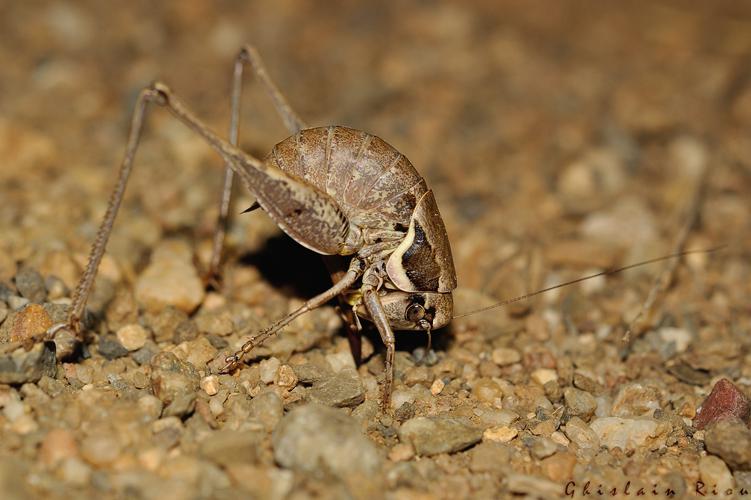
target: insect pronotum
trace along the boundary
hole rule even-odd
[[[269,77],[255,48],[248,46],[241,50],[235,62],[232,90],[229,141],[221,138],[196,117],[165,84],[157,82],[142,90],[136,103],[125,153],[84,273],[75,291],[67,322],[49,328],[49,337],[65,327],[80,336],[80,321],[130,176],[148,105],[154,103],[163,107],[211,145],[225,161],[226,166],[217,227],[214,236],[208,279],[218,276],[234,174],[257,200],[249,210],[262,208],[284,232],[300,244],[323,255],[334,285],[254,336],[226,360],[221,372],[231,371],[240,364],[244,355],[301,315],[339,296],[355,359],[360,361],[359,316],[374,323],[386,348],[382,404],[388,406],[394,377],[395,329],[431,331],[449,324],[453,314],[452,292],[458,285],[448,237],[432,191],[405,156],[381,139],[365,132],[339,126],[309,128],[295,113]],[[264,159],[259,159],[237,148],[242,77],[246,63],[268,93],[291,136],[277,144]],[[461,316],[483,311],[590,278],[689,253],[685,252],[598,273],[508,300]]]

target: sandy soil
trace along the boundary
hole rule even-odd
[[[308,498],[497,498],[519,493],[541,498],[644,491],[666,494],[742,492],[751,487],[751,457],[746,396],[751,390],[751,217],[751,8],[740,2],[477,2],[158,2],[5,2],[0,5],[0,489],[4,498]],[[261,329],[328,285],[321,260],[283,235],[262,211],[233,217],[220,290],[206,292],[198,277],[208,262],[223,166],[210,149],[161,109],[150,112],[134,173],[88,307],[85,344],[57,363],[48,346],[30,341],[64,316],[87,257],[120,161],[136,96],[151,80],[163,79],[214,129],[225,134],[229,118],[229,87],[233,58],[243,43],[255,43],[275,80],[298,113],[313,125],[341,124],[369,131],[394,145],[411,160],[433,189],[450,236],[457,273],[456,314],[600,270],[675,252],[726,245],[723,251],[640,268],[562,289],[508,307],[454,320],[450,327],[435,333],[432,353],[423,334],[397,333],[397,378],[391,411],[377,409],[385,351],[376,334],[366,335],[364,364],[355,368],[338,315],[331,305],[298,319],[280,336],[253,352],[243,367],[230,375],[211,375],[212,361],[243,343],[242,328]],[[288,134],[259,85],[246,84],[241,129],[242,148],[261,157]],[[728,379],[736,419],[724,426],[695,424],[698,407],[720,379]],[[252,203],[252,196],[237,188],[234,214]],[[634,324],[651,291],[655,299]]]

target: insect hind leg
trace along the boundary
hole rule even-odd
[[[231,115],[229,131],[229,141],[234,147],[238,144],[241,99],[244,69],[247,64],[255,78],[262,84],[272,101],[276,110],[290,133],[295,134],[307,126],[293,110],[283,95],[268,75],[264,64],[256,49],[250,45],[245,45],[235,59],[232,83],[231,100]],[[205,276],[205,282],[217,289],[220,275],[220,268],[223,250],[229,219],[234,172],[228,163],[225,168],[217,221],[212,242],[212,252],[208,270]],[[246,212],[260,207],[256,202]]]
[[[156,83],[140,91],[131,120],[130,130],[124,155],[117,173],[117,178],[108,202],[107,208],[92,245],[87,265],[75,290],[69,314],[65,323],[53,325],[48,331],[48,337],[53,337],[55,333],[64,328],[71,330],[80,339],[80,321],[110,235],[132,171],[133,163],[140,141],[148,105],[153,102],[166,107],[180,120],[200,135],[220,153],[226,162],[232,162],[232,168],[246,177],[244,181],[249,182],[245,169],[260,166],[261,162],[255,158],[239,150],[217,136],[212,132],[177,101],[166,86],[160,83]]]

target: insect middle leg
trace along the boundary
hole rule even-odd
[[[268,75],[263,61],[255,48],[249,45],[242,48],[235,60],[232,83],[231,98],[231,113],[229,133],[229,143],[234,146],[238,146],[241,99],[244,68],[248,64],[254,77],[258,79],[269,95],[280,117],[291,134],[295,134],[307,126],[297,114],[292,109],[283,95]],[[229,218],[229,213],[234,174],[230,164],[225,164],[224,176],[218,216],[212,244],[212,252],[208,270],[206,274],[206,281],[210,283],[216,283],[221,275],[219,271]],[[258,208],[257,202],[250,208]]]
[[[386,347],[386,355],[384,375],[385,379],[383,386],[381,405],[383,411],[387,411],[390,401],[394,377],[395,345],[395,337],[392,329],[389,323],[388,318],[378,295],[377,288],[373,283],[364,283],[368,280],[368,276],[363,278],[363,285],[362,289],[364,304],[370,314],[372,321],[376,326],[383,342]]]
[[[277,333],[284,327],[301,315],[323,305],[330,300],[339,295],[351,287],[359,278],[363,272],[363,262],[353,258],[351,262],[348,270],[342,278],[327,290],[309,300],[299,308],[261,332],[243,344],[240,350],[225,358],[225,366],[220,369],[220,372],[225,373],[232,370],[239,365],[243,356],[270,337]]]

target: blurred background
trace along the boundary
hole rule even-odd
[[[684,210],[702,170],[709,165],[713,172],[701,230],[692,236],[693,247],[725,242],[748,248],[748,190],[751,173],[751,65],[751,6],[744,2],[629,1],[616,4],[582,0],[560,1],[384,2],[226,1],[122,2],[70,1],[0,2],[0,180],[2,243],[17,261],[53,245],[86,253],[122,154],[133,103],[140,88],[157,78],[166,81],[213,128],[226,134],[232,61],[242,43],[256,44],[272,76],[298,113],[313,125],[342,124],[366,130],[387,140],[408,156],[434,189],[451,237],[461,285],[502,297],[542,284],[542,270],[566,265],[576,271],[665,253],[680,227]],[[162,111],[152,112],[112,251],[137,267],[138,247],[148,248],[165,232],[188,231],[198,236],[206,253],[223,166],[208,149]],[[261,89],[249,81],[244,96],[240,142],[248,150],[260,156],[288,135]],[[261,215],[239,217],[229,242],[243,251],[257,247],[276,229]]]

